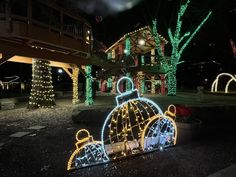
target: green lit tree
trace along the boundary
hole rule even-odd
[[[29,106],[28,104],[29,109],[44,108],[53,108],[53,107],[55,104],[54,96],[54,92],[52,83],[52,79],[51,68],[49,65],[49,61],[45,60],[37,59],[33,59],[32,64],[32,86],[29,99]]]
[[[85,68],[86,78],[86,97],[85,104],[88,105],[92,105],[94,103],[93,98],[93,88],[94,90],[93,85],[94,83],[92,82],[94,82],[92,78],[92,69],[91,65],[87,65]]]
[[[181,5],[179,10],[178,13],[177,21],[174,33],[173,32],[169,27],[168,32],[168,33],[171,45],[171,56],[169,57],[164,55],[161,45],[157,28],[157,24],[156,20],[153,20],[153,33],[155,40],[157,51],[158,56],[160,60],[162,66],[165,71],[167,71],[168,93],[168,95],[176,95],[176,91],[177,85],[176,77],[177,65],[183,62],[182,60],[181,62],[181,57],[184,50],[185,49],[202,26],[208,19],[212,13],[210,10],[207,15],[202,21],[196,28],[193,32],[188,32],[182,33],[181,28],[182,30],[182,19],[185,12],[191,0],[187,0],[187,2]]]

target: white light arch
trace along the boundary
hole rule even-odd
[[[211,88],[211,92],[218,92],[218,85],[220,77],[226,76],[230,77],[230,78],[225,86],[225,90],[224,88],[225,93],[228,93],[228,88],[231,82],[232,83],[233,81],[236,82],[236,75],[233,75],[229,73],[222,73],[218,75],[217,76],[213,83],[212,84]]]

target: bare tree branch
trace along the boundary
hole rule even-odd
[[[190,35],[190,32],[185,33],[181,38],[180,37],[179,44],[184,40],[184,38]]]
[[[171,45],[172,45],[174,41],[173,40],[173,35],[170,28],[168,28],[168,34],[170,39]]]
[[[153,33],[155,40],[157,51],[159,56],[163,59],[164,59],[164,54],[161,47],[161,43],[158,32],[157,31],[157,24],[156,20],[153,20]]]
[[[180,9],[178,13],[176,28],[174,40],[178,40],[180,35],[180,33],[182,26],[182,19],[181,19],[187,8],[189,3],[190,3],[190,0],[188,0],[185,4],[181,5]]]
[[[195,30],[188,39],[183,45],[179,51],[179,52],[180,57],[183,51],[192,39],[200,29],[202,26],[208,19],[212,13],[212,12],[211,10],[205,18]]]

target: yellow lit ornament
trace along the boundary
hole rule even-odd
[[[152,117],[157,115],[160,116],[164,114],[157,104],[150,100],[139,96],[139,92],[135,89],[133,83],[131,79],[127,77],[123,77],[118,81],[117,86],[117,90],[120,95],[116,97],[117,106],[113,109],[107,117],[103,126],[102,131],[102,135],[101,139],[103,144],[104,149],[109,159],[115,159],[123,157],[128,155],[140,153],[142,151],[141,140],[141,136],[145,127],[152,118]],[[121,93],[119,89],[119,85],[125,80],[131,82],[132,90]]]

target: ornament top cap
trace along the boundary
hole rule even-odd
[[[119,94],[120,95],[116,96],[116,99],[117,105],[121,105],[123,103],[128,101],[132,99],[136,99],[140,97],[139,94],[138,90],[134,88],[134,84],[131,78],[127,77],[122,77],[118,80],[117,85],[117,91]],[[119,88],[119,87],[121,83],[121,81],[123,81],[126,80],[130,82],[131,84],[131,90],[126,90],[125,92],[121,92]]]
[[[123,93],[120,91],[119,87],[121,83],[121,81],[125,81],[126,80],[130,82],[131,84],[131,91],[135,90],[134,89],[134,84],[131,78],[125,76],[123,77],[122,77],[118,80],[117,85],[117,91],[120,95],[121,94]],[[126,90],[126,92],[127,92],[127,91]]]

